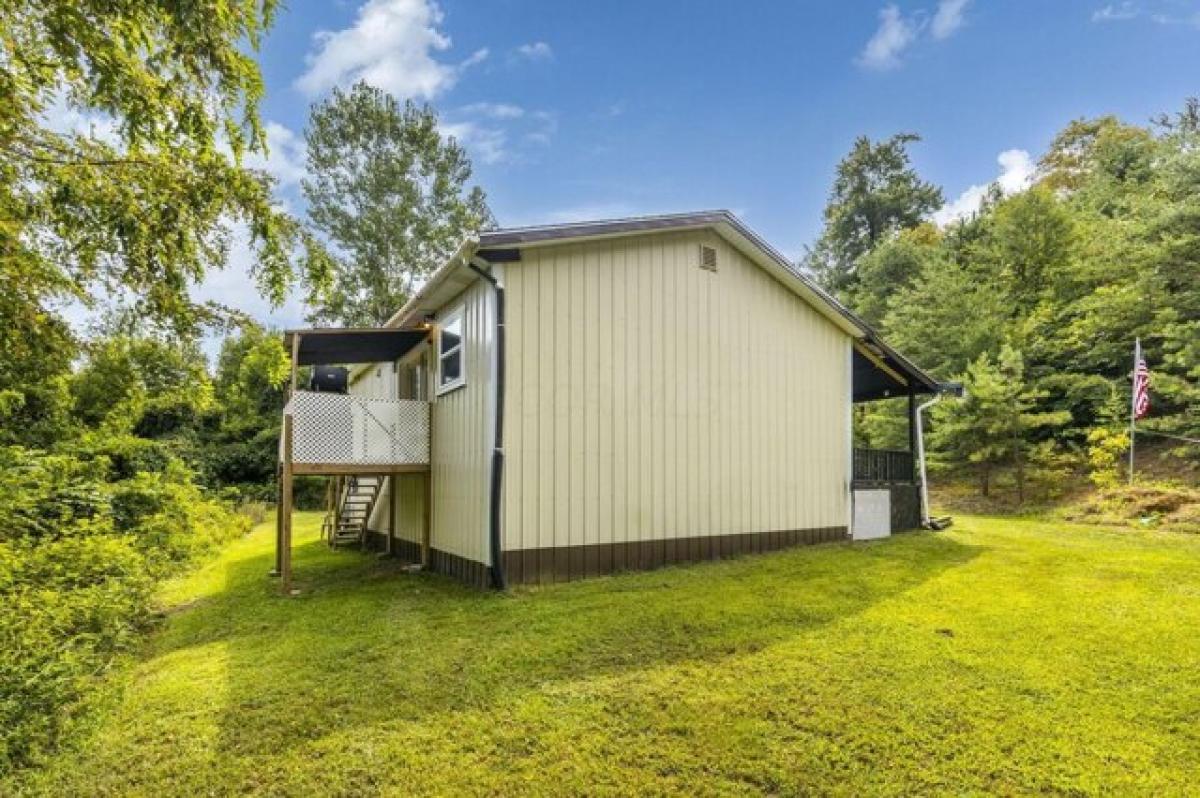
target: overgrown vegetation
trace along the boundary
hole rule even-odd
[[[506,795],[531,794],[666,795],[1188,794],[1200,777],[1200,682],[1186,676],[1199,666],[1200,537],[1147,530],[1109,530],[1041,520],[959,517],[948,533],[904,535],[874,544],[828,545],[494,595],[475,591],[433,574],[406,574],[392,561],[331,551],[318,540],[318,516],[298,516],[297,570],[304,590],[299,600],[282,601],[261,576],[271,563],[272,529],[265,527],[230,546],[219,559],[170,587],[165,599],[178,606],[127,681],[124,697],[84,745],[0,790],[39,794]]]
[[[987,494],[1000,478],[1019,498],[1042,500],[1089,477],[1102,487],[1124,478],[1133,341],[1140,336],[1152,376],[1152,412],[1140,425],[1148,441],[1173,445],[1153,449],[1187,463],[1200,463],[1200,446],[1180,439],[1150,437],[1154,432],[1200,440],[1200,102],[1191,99],[1182,111],[1142,128],[1111,117],[1071,122],[1057,137],[1042,158],[1032,186],[1007,197],[995,186],[978,212],[940,227],[926,220],[938,195],[914,173],[904,150],[917,139],[904,135],[875,144],[861,139],[840,166],[826,214],[826,231],[805,262],[827,287],[879,328],[887,340],[941,380],[963,380],[970,398],[965,402],[945,402],[935,410],[930,449],[942,478],[971,479]],[[868,445],[904,447],[903,406],[884,403],[859,413],[858,440]]]
[[[151,617],[151,595],[157,581],[248,530],[250,522],[208,497],[193,483],[185,466],[162,446],[130,437],[116,436],[101,440],[89,439],[76,454],[48,454],[15,447],[0,448],[0,651],[0,772],[38,759],[60,742],[87,713],[95,686],[124,654],[134,649]]]
[[[277,301],[301,277],[316,292],[328,278],[325,251],[297,222],[276,209],[268,177],[243,167],[243,156],[266,148],[257,110],[263,87],[253,51],[276,11],[273,0],[206,0],[184,4],[15,0],[0,5],[0,302],[0,771],[28,763],[54,749],[87,714],[97,683],[138,641],[151,616],[150,595],[160,580],[249,528],[232,510],[230,485],[249,485],[260,499],[274,469],[258,460],[241,471],[231,466],[239,436],[272,435],[265,408],[278,403],[278,341],[226,309],[194,302],[190,291],[210,270],[223,268],[231,234],[240,225],[255,255],[257,288]],[[241,323],[244,332],[231,343],[230,365],[213,380],[195,342],[201,330]],[[87,341],[78,340],[61,315],[66,302],[109,313]],[[249,413],[245,397],[257,393],[260,413]]]

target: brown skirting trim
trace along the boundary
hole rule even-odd
[[[621,543],[506,551],[503,556],[506,579],[511,584],[549,583],[567,581],[628,570],[646,570],[673,564],[726,558],[773,551],[794,546],[848,540],[847,527],[828,527],[803,530],[787,530],[719,536],[637,541]],[[482,568],[486,577],[487,567],[477,564]]]
[[[365,548],[372,551],[385,551],[387,536],[385,533],[367,529],[365,533]]]
[[[421,547],[419,543],[412,541],[401,539],[395,539],[393,542],[393,552],[399,558],[408,562],[417,563],[421,563]]]
[[[450,576],[471,586],[486,588],[491,584],[490,569],[487,565],[431,547],[430,552],[430,570]],[[417,543],[402,539],[394,539],[392,543],[394,556],[413,563],[421,563],[421,546]],[[375,551],[386,551],[388,534],[368,529],[367,538],[368,548]]]
[[[674,564],[720,559],[767,552],[798,546],[848,540],[847,527],[827,527],[802,530],[789,530],[714,536],[508,551],[503,554],[506,579],[511,584],[541,584],[574,580],[624,571],[647,570]],[[490,587],[490,568],[485,564],[431,547],[430,552],[430,569],[479,588]],[[399,558],[413,562],[421,562],[421,544],[396,538],[393,542],[393,553]],[[368,531],[368,547],[381,552],[386,549],[386,533]]]

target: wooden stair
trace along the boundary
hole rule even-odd
[[[368,523],[385,481],[383,476],[351,476],[346,478],[337,500],[337,508],[328,512],[323,527],[323,533],[331,547],[354,543],[365,549],[367,543]]]

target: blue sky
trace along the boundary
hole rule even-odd
[[[1200,91],[1200,0],[1004,0],[926,0],[922,2],[534,2],[530,0],[347,0],[337,3],[292,1],[265,42],[260,57],[269,92],[263,107],[274,150],[264,165],[281,179],[284,200],[301,210],[297,183],[303,173],[302,133],[308,106],[331,88],[364,77],[401,96],[429,102],[439,110],[445,129],[463,139],[501,225],[721,207],[732,209],[785,253],[796,255],[817,235],[834,167],[860,133],[880,138],[902,130],[922,135],[912,154],[920,174],[942,186],[950,203],[941,219],[968,209],[987,183],[999,179],[1008,191],[1020,190],[1052,136],[1073,118],[1113,113],[1136,124],[1180,107],[1185,97]],[[302,310],[297,303],[275,312],[246,297],[244,277],[236,267],[208,282],[201,294],[239,305],[274,323],[299,324]]]

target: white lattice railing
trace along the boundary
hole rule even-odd
[[[394,465],[403,464],[429,464],[429,403],[421,401],[372,399],[358,396],[319,392],[299,391],[294,393],[283,413],[292,416],[292,462],[299,463]]]

